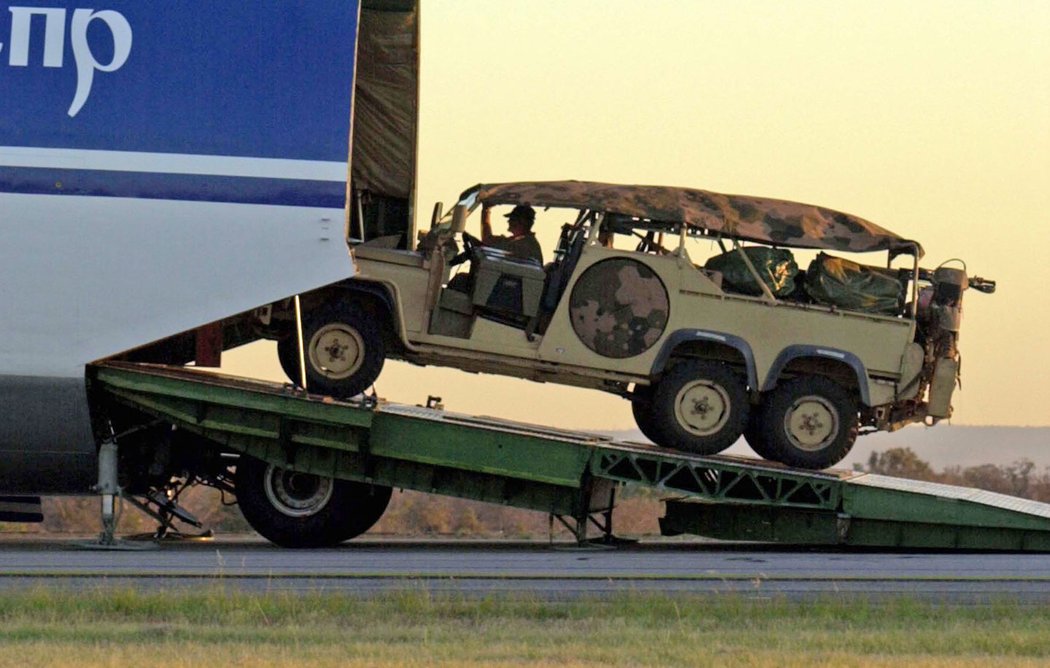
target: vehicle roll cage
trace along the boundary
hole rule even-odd
[[[674,254],[662,244],[664,234],[680,236],[679,254],[683,249],[686,238],[709,238],[715,240],[724,253],[730,251],[725,242],[728,238],[763,292],[763,298],[773,303],[777,299],[761,279],[757,270],[744,251],[742,242],[748,239],[687,223],[646,219],[619,213],[579,207],[574,223],[564,223],[554,253],[553,266],[565,265],[571,271],[583,245],[597,240],[600,230],[607,229],[617,234],[630,235],[639,239],[635,252],[654,252],[664,255]],[[934,273],[920,268],[921,249],[917,242],[888,250],[886,267],[891,269],[894,260],[901,255],[911,255],[913,268],[900,270],[901,279],[910,281],[908,318],[916,319],[918,306],[919,280],[931,280]],[[468,215],[484,204],[475,191],[458,202],[467,207]],[[553,208],[574,208],[576,207],[534,204],[532,206],[545,210]],[[975,282],[982,291],[994,290],[994,285],[989,289],[983,279]],[[441,220],[442,225],[451,221],[451,210]],[[781,247],[777,244],[756,241],[760,245]],[[786,248],[792,248],[792,244],[782,244]],[[583,229],[589,226],[585,234]],[[841,252],[857,252],[845,250]]]

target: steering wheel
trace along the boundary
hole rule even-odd
[[[480,240],[465,231],[461,234],[462,238],[464,250],[458,254],[449,261],[449,266],[456,266],[465,262],[471,258],[475,250],[482,245]]]

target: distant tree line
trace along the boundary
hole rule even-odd
[[[1050,502],[1050,467],[1037,472],[1033,461],[1023,458],[1006,465],[985,464],[967,467],[952,466],[936,471],[909,448],[891,448],[883,452],[872,452],[866,466],[856,466],[857,470],[891,476],[981,489],[1043,502]]]

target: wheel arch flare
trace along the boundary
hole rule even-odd
[[[786,374],[795,371],[825,376],[840,383],[847,389],[856,392],[859,402],[866,406],[871,406],[867,369],[859,357],[850,352],[824,346],[808,345],[792,345],[781,351],[775,359],[759,389],[764,393],[773,390]]]

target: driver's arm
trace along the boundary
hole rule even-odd
[[[483,244],[491,244],[494,237],[491,225],[491,208],[487,205],[483,205],[481,217],[481,240]]]

